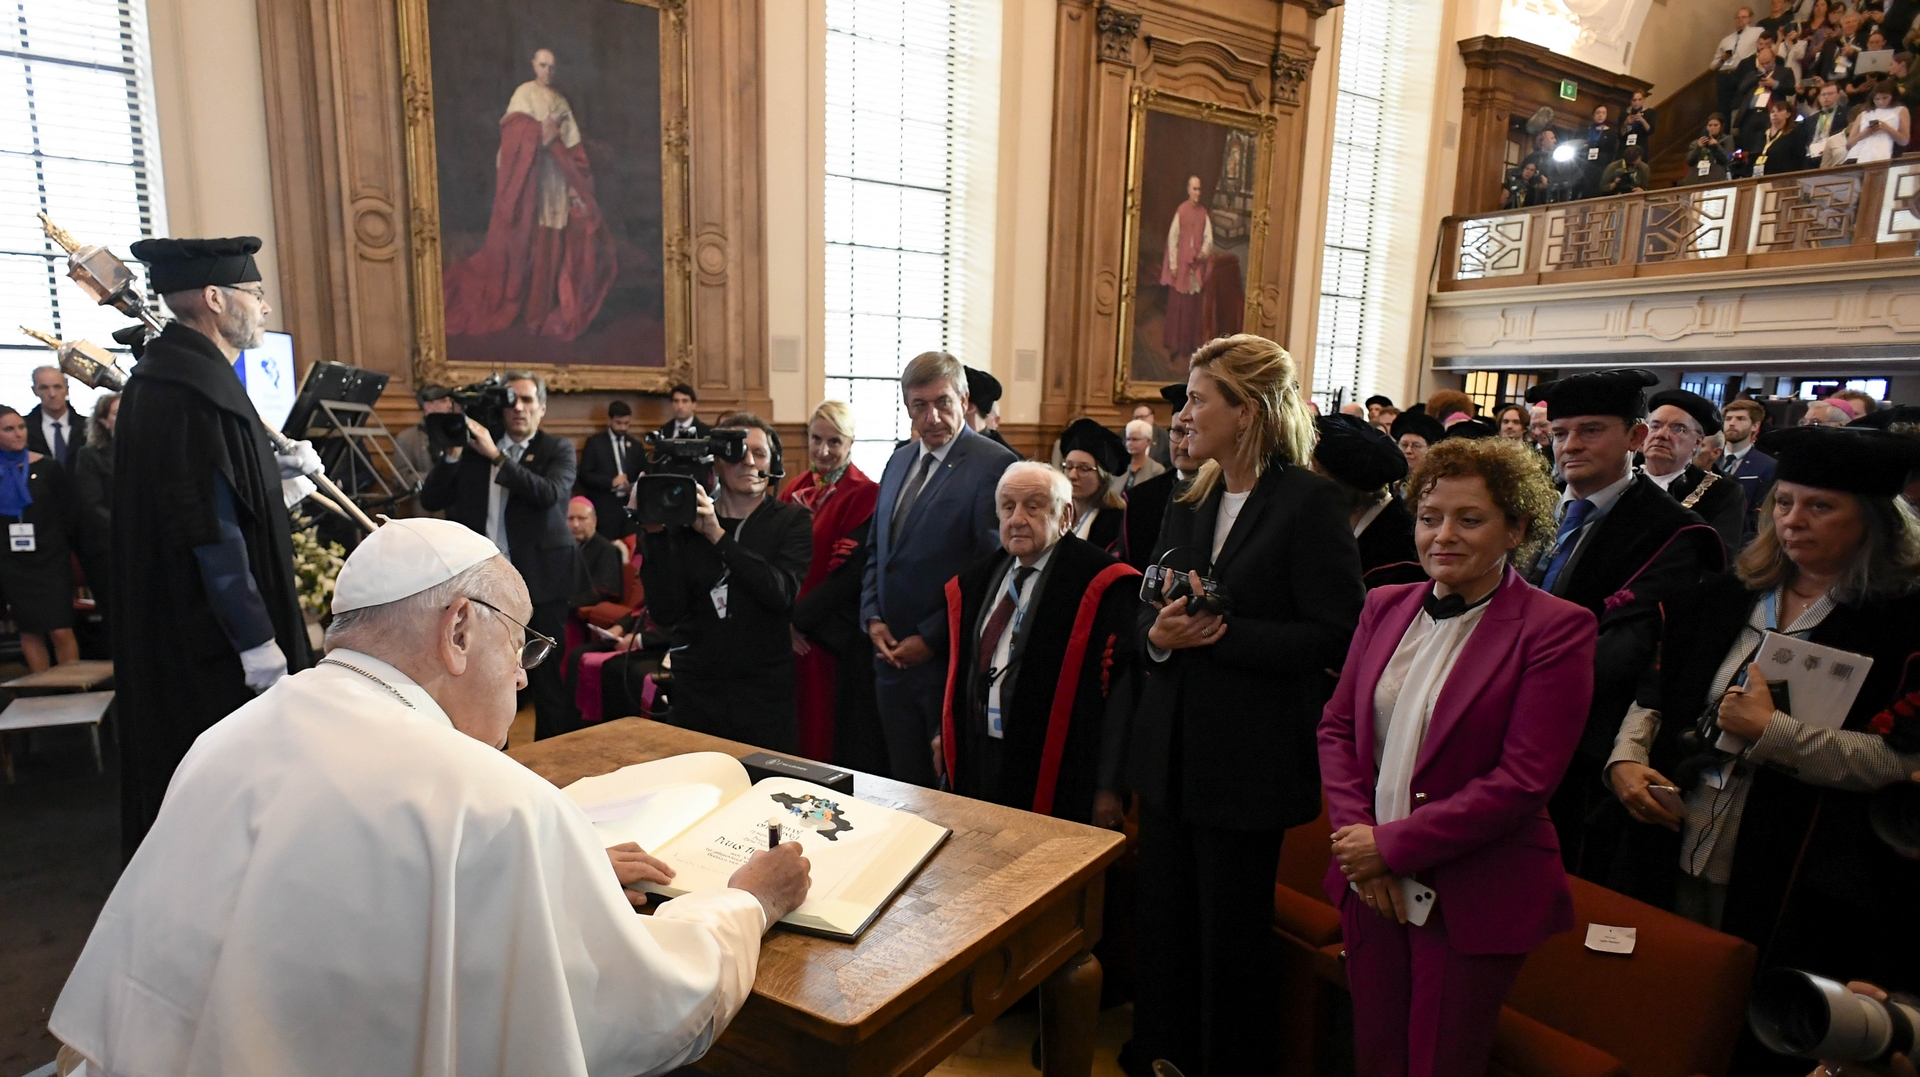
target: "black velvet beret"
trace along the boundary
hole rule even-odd
[[[1630,422],[1642,420],[1648,412],[1644,389],[1657,384],[1660,378],[1650,370],[1631,368],[1582,373],[1537,385],[1528,391],[1526,398],[1529,403],[1545,403],[1549,420],[1589,415],[1618,416]]]
[[[964,367],[967,380],[970,400],[978,412],[984,416],[1003,395],[1003,388],[1000,382],[988,372],[970,367]]]
[[[1777,459],[1776,480],[1875,497],[1895,497],[1903,491],[1909,474],[1920,469],[1920,438],[1892,433],[1871,427],[1850,426],[1842,427],[1796,427],[1775,429],[1760,436],[1760,448]]]
[[[1344,484],[1362,490],[1374,490],[1403,478],[1409,473],[1406,459],[1393,440],[1358,417],[1341,414],[1320,417],[1317,421],[1319,436],[1314,455],[1324,472]]]
[[[1090,418],[1082,418],[1074,421],[1061,435],[1060,444],[1062,455],[1077,450],[1086,452],[1111,475],[1119,475],[1128,469],[1130,457],[1122,437]]]
[[[1873,412],[1852,421],[1846,426],[1873,428],[1885,430],[1895,425],[1920,425],[1920,405],[1882,405]]]
[[[256,236],[207,239],[147,239],[133,243],[129,251],[136,259],[147,264],[150,283],[154,291],[163,295],[215,285],[229,287],[262,279],[253,255],[261,248],[261,240]]]
[[[1647,400],[1648,411],[1670,405],[1685,411],[1699,423],[1704,435],[1710,436],[1721,431],[1722,425],[1717,407],[1704,397],[1683,389],[1668,389],[1655,394]]]
[[[1402,436],[1410,433],[1422,437],[1430,447],[1447,436],[1446,428],[1436,419],[1425,413],[1425,404],[1416,404],[1400,413],[1391,424],[1390,433],[1396,444]]]
[[[1176,414],[1185,408],[1187,397],[1187,384],[1183,381],[1163,386],[1160,390],[1161,397],[1171,404]]]
[[[1463,420],[1445,428],[1447,438],[1461,438],[1473,440],[1497,436],[1498,427],[1484,419],[1474,417]]]

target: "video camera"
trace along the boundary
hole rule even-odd
[[[629,518],[637,525],[666,526],[689,526],[694,522],[698,504],[694,489],[696,484],[713,487],[712,466],[717,460],[737,464],[746,458],[746,429],[718,429],[703,437],[673,439],[653,432],[644,436],[643,443],[647,451],[650,472],[636,479],[634,508],[629,510]]]
[[[1883,1064],[1894,1054],[1913,1055],[1916,1027],[1920,1027],[1920,1001],[1905,995],[1892,995],[1884,1002],[1854,992],[1841,983],[1804,971],[1782,967],[1768,970],[1755,978],[1750,996],[1748,1020],[1756,1037],[1771,1050],[1781,1054],[1832,1061]]]
[[[471,418],[483,426],[496,441],[505,434],[504,411],[515,405],[516,397],[504,376],[496,374],[482,381],[449,390],[448,396],[458,407],[457,412],[429,414],[424,417],[426,429],[435,442],[450,447],[463,447],[471,441],[466,419]]]
[[[1187,611],[1189,615],[1208,613],[1224,615],[1231,612],[1231,601],[1223,585],[1204,572],[1201,573],[1202,593],[1194,595],[1189,575],[1191,569],[1170,566],[1165,563],[1175,554],[1186,551],[1185,547],[1173,547],[1161,556],[1159,563],[1149,565],[1143,574],[1139,595],[1141,600],[1152,603],[1169,602],[1188,597]]]

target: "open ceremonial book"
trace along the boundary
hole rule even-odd
[[[768,848],[769,820],[779,821],[781,841],[800,841],[812,867],[809,899],[780,922],[799,931],[847,940],[859,937],[951,831],[912,814],[868,803],[819,785],[777,775],[752,784],[741,762],[718,752],[698,752],[627,766],[611,773],[580,779],[562,790],[582,808],[607,847],[631,841],[673,867],[676,875],[671,885],[644,884],[644,889],[667,897],[725,887],[730,876],[757,851]]]

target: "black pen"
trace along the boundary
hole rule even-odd
[[[777,819],[771,818],[767,821],[768,833],[768,846],[769,850],[775,849],[781,842],[781,825]]]

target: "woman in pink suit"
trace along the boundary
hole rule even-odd
[[[1566,771],[1582,731],[1592,691],[1596,623],[1591,612],[1531,587],[1510,565],[1551,535],[1555,494],[1542,467],[1518,441],[1449,439],[1431,449],[1408,479],[1420,559],[1433,583],[1381,587],[1370,592],[1340,680],[1319,727],[1319,758],[1333,826],[1333,857],[1324,885],[1340,910],[1354,1013],[1357,1070],[1362,1077],[1478,1077],[1486,1071],[1497,1014],[1528,952],[1550,936],[1574,927],[1570,895],[1546,803]]]

